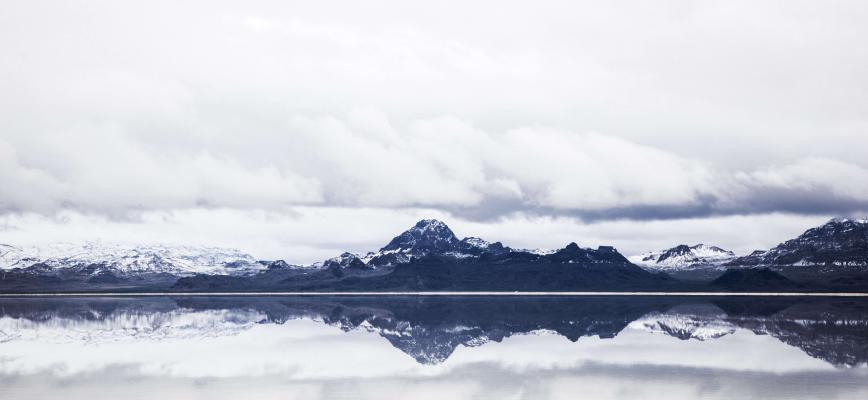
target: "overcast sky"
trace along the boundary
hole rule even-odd
[[[209,1],[42,1],[0,2],[0,244],[94,239],[224,245],[243,249],[261,257],[309,263],[345,250],[373,251],[420,217],[440,217],[462,236],[477,235],[518,247],[613,244],[627,254],[683,243],[706,242],[742,252],[774,245],[834,215],[863,215],[868,203],[868,3],[857,1],[562,1],[317,2],[269,1]]]

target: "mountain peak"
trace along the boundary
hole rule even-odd
[[[5,245],[0,247],[0,269],[24,268],[40,263],[55,269],[71,270],[92,266],[98,266],[103,270],[122,275],[146,273],[168,273],[184,276],[199,273],[220,274],[253,273],[265,267],[249,254],[234,249],[200,246],[156,244],[136,244],[109,242],[98,240],[77,243],[63,242],[17,247]]]
[[[719,247],[700,243],[692,246],[681,244],[665,250],[651,252],[638,256],[634,256],[630,258],[632,262],[651,268],[664,269],[692,269],[701,267],[716,266],[731,260],[735,258],[735,254],[731,251],[725,250]]]
[[[851,223],[856,224],[868,224],[868,218],[855,219],[840,217],[833,217],[822,226],[836,225],[847,224]]]
[[[383,252],[387,251],[408,250],[427,252],[432,250],[437,251],[444,251],[452,248],[459,240],[448,226],[441,221],[434,219],[424,219],[419,221],[412,227],[394,238],[384,247],[379,251]]]
[[[422,219],[417,222],[414,227],[419,228],[434,228],[436,229],[442,227],[448,228],[445,223],[439,220],[435,219]]]
[[[323,262],[323,267],[328,268],[345,268],[368,269],[368,268],[362,259],[358,255],[348,252],[344,252],[338,256],[327,260]]]
[[[826,269],[849,268],[864,269],[868,264],[868,220],[862,219],[834,218],[822,225],[809,229],[796,238],[788,240],[763,253],[739,258],[733,261],[731,265],[793,266],[800,267],[822,267]]]
[[[492,244],[487,241],[483,239],[476,237],[466,237],[460,241],[467,245],[476,248],[482,249],[486,249]]]

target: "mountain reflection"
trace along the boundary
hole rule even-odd
[[[544,332],[557,334],[574,342],[583,337],[613,338],[628,327],[654,334],[668,335],[686,341],[714,341],[742,330],[770,336],[811,356],[837,366],[850,367],[868,364],[868,301],[847,298],[771,298],[599,297],[366,297],[166,297],[144,298],[8,298],[0,300],[0,343],[26,339],[61,341],[100,341],[130,340],[138,337],[163,338],[217,337],[235,334],[260,324],[283,324],[289,320],[307,319],[338,327],[344,331],[366,330],[377,334],[421,364],[433,365],[445,362],[459,346],[474,347],[491,342],[499,342],[511,336]]]

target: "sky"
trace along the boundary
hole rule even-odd
[[[560,247],[572,240],[584,246],[613,245],[629,255],[685,243],[710,243],[740,252],[768,248],[834,216],[863,216],[868,208],[868,45],[868,5],[858,1],[533,1],[347,2],[159,0],[145,3],[122,1],[41,1],[0,3],[0,230],[0,243],[95,240],[219,245],[244,249],[259,257],[308,263],[346,251],[374,251],[418,219],[442,218],[460,236],[480,236],[516,247]]]

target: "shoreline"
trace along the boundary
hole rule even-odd
[[[0,298],[29,297],[210,297],[283,297],[369,296],[419,296],[423,297],[446,296],[511,297],[570,296],[578,297],[587,296],[670,296],[674,297],[681,296],[695,297],[700,296],[712,297],[717,296],[725,297],[729,296],[748,297],[868,297],[868,293],[823,293],[801,292],[656,292],[545,292],[479,292],[446,291],[442,292],[192,292],[188,293],[182,292],[96,292],[92,293],[82,292],[58,293],[0,293]]]

